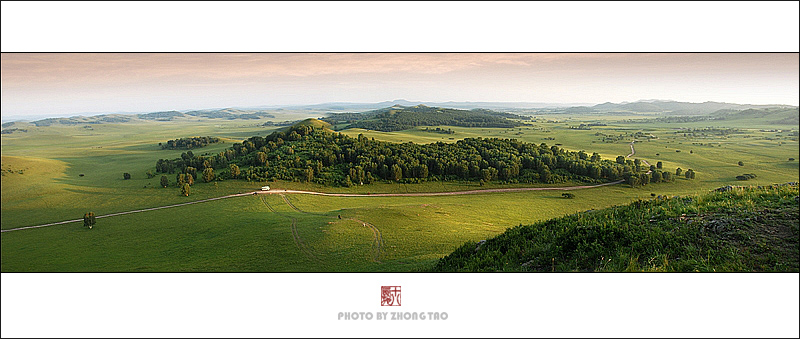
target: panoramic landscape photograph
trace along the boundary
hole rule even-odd
[[[798,53],[2,53],[2,272],[800,272],[798,238],[799,124]]]

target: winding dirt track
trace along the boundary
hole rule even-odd
[[[268,208],[272,212],[278,215],[286,218],[291,219],[291,230],[294,241],[299,250],[306,256],[314,261],[321,262],[321,261],[305,243],[300,236],[297,227],[297,219],[283,214],[276,211],[262,196],[260,199]]]
[[[630,157],[635,154],[634,144],[635,140],[630,143],[631,153],[625,157]],[[650,165],[646,160],[642,159],[642,161],[645,165],[649,167]],[[649,174],[653,171],[649,170],[645,173],[647,174]]]
[[[358,222],[362,224],[362,226],[369,228],[373,234],[373,244],[372,244],[374,253],[373,256],[373,261],[380,262],[379,257],[381,253],[383,244],[382,235],[381,231],[377,227],[372,224],[359,219],[351,218],[345,218],[346,220],[350,220]],[[323,216],[327,215],[316,213],[308,212],[300,209],[293,204],[284,194],[279,194],[283,199],[291,208],[300,213],[316,215]]]

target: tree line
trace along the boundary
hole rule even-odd
[[[349,186],[384,181],[411,183],[430,181],[464,180],[481,182],[526,183],[559,183],[571,180],[593,183],[621,180],[647,170],[638,159],[633,161],[622,158],[622,162],[601,159],[600,154],[569,151],[557,146],[521,142],[514,139],[484,138],[468,138],[452,143],[439,142],[430,144],[394,143],[374,140],[361,135],[354,137],[311,126],[294,126],[284,131],[278,131],[264,137],[254,136],[241,143],[234,143],[231,148],[216,154],[195,155],[189,150],[176,159],[158,159],[155,171],[162,173],[190,174],[194,179],[200,174],[204,181],[235,179],[254,181],[280,180],[312,182],[335,186]]]
[[[168,149],[172,150],[179,149],[187,149],[199,148],[204,147],[210,144],[219,142],[221,140],[216,137],[204,136],[206,137],[199,137],[181,138],[173,140],[169,140],[165,143],[159,143],[162,149]]]

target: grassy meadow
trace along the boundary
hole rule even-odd
[[[521,224],[529,224],[583,211],[621,205],[656,195],[696,195],[725,185],[762,185],[798,181],[798,157],[798,140],[787,132],[761,132],[770,129],[797,130],[797,126],[748,126],[746,121],[727,122],[742,133],[723,135],[685,136],[680,128],[705,128],[709,123],[627,123],[620,121],[631,117],[560,116],[539,118],[528,125],[511,129],[450,127],[456,134],[437,134],[418,128],[396,132],[344,130],[344,134],[395,142],[452,142],[468,137],[516,138],[526,142],[556,144],[567,149],[599,153],[606,160],[631,153],[629,144],[637,131],[655,138],[637,138],[634,158],[663,163],[664,170],[692,169],[698,174],[695,180],[680,178],[673,183],[657,183],[634,189],[619,185],[573,191],[575,199],[563,199],[559,190],[430,197],[333,197],[302,195],[243,196],[166,209],[98,219],[91,231],[76,223],[2,233],[2,272],[166,271],[279,272],[330,271],[424,271],[464,243],[488,239]],[[160,174],[148,179],[145,173],[154,169],[156,159],[180,157],[182,150],[162,150],[157,143],[188,136],[217,136],[225,141],[192,151],[197,154],[218,152],[249,136],[270,134],[275,128],[260,126],[266,119],[251,121],[192,119],[179,119],[175,121],[38,127],[26,127],[28,131],[2,135],[2,209],[0,229],[7,229],[77,219],[90,210],[99,215],[186,202],[255,190],[265,182],[227,181],[193,184],[189,198],[181,195],[178,187],[160,188]],[[490,184],[480,187],[475,182],[431,182],[420,184],[377,184],[343,188],[296,182],[268,182],[275,189],[298,189],[330,192],[381,193],[429,192],[525,186]],[[570,129],[584,121],[606,123],[587,130]],[[297,113],[280,113],[273,121],[303,118]],[[742,173],[755,173],[757,177],[747,181],[735,180]],[[619,137],[615,142],[604,142],[598,133]],[[123,181],[124,171],[133,177]],[[167,176],[174,185],[175,174]]]

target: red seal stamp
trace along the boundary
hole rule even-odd
[[[381,286],[381,306],[401,306],[401,286]]]

